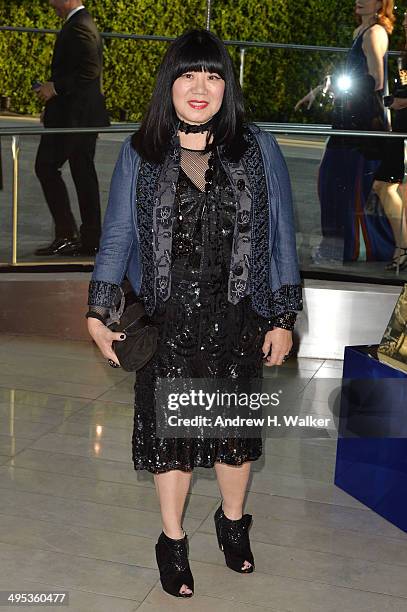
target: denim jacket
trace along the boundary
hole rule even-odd
[[[252,261],[257,265],[251,271],[251,294],[253,307],[262,316],[271,318],[302,309],[301,289],[296,248],[291,186],[286,164],[275,138],[271,134],[249,125],[251,138],[255,143],[259,164],[253,165],[254,154],[248,156],[245,166],[250,187],[250,193],[258,195],[254,211],[257,227],[252,227],[251,236]],[[150,276],[153,265],[152,261],[144,259],[143,267],[142,244],[144,238],[140,234],[140,204],[137,200],[140,195],[138,181],[142,180],[156,192],[160,166],[155,169],[150,163],[146,166],[132,146],[129,136],[123,143],[111,182],[108,205],[104,220],[102,236],[89,289],[89,305],[109,308],[113,303],[117,288],[126,275],[136,294],[140,294],[141,287],[146,285],[143,271],[146,267]],[[147,313],[151,314],[155,305],[155,296],[150,295],[145,304]],[[259,185],[264,182],[264,196],[262,209]],[[266,228],[266,243],[259,238]],[[233,165],[223,158],[225,169]],[[147,176],[141,177],[140,168],[146,173],[147,166]],[[223,151],[219,148],[218,153],[222,161]],[[172,185],[174,200],[176,184]],[[237,200],[240,196],[234,184]],[[154,198],[150,197],[152,208]]]

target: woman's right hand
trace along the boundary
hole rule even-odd
[[[89,333],[95,342],[103,356],[107,359],[113,361],[116,365],[120,367],[119,361],[112,347],[113,341],[122,341],[126,339],[126,335],[122,332],[113,332],[99,320],[95,318],[89,317],[87,320],[88,329]]]

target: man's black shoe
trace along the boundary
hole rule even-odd
[[[67,244],[61,249],[58,251],[58,255],[74,257],[79,256],[95,256],[99,248],[95,247],[91,248],[83,245],[80,241],[76,240]]]
[[[68,237],[63,238],[56,238],[52,243],[45,247],[41,247],[35,250],[35,255],[40,256],[50,256],[58,254],[60,250],[73,243],[78,241],[76,238]]]

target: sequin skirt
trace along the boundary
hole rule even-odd
[[[175,469],[190,471],[195,467],[213,467],[215,462],[237,465],[258,459],[262,453],[262,440],[258,438],[157,438],[155,430],[155,385],[158,378],[242,378],[246,380],[262,378],[262,347],[268,326],[265,320],[252,310],[249,295],[235,305],[227,302],[227,272],[218,277],[203,279],[196,270],[188,270],[183,267],[182,260],[177,260],[172,269],[171,295],[166,302],[158,301],[152,320],[159,330],[159,339],[157,351],[151,360],[137,372],[135,387],[135,406],[132,442],[132,456],[135,470],[147,470],[153,473],[162,473]]]

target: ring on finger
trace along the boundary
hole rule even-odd
[[[108,363],[111,367],[115,368],[119,368],[120,366],[113,361],[114,360],[108,359]]]

